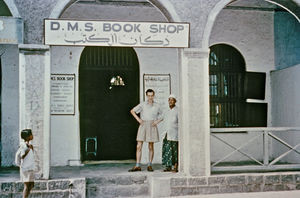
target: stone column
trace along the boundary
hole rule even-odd
[[[34,138],[32,142],[36,153],[36,158],[37,172],[36,177],[39,179],[49,179],[50,157],[50,54],[48,46],[40,45],[23,44],[19,46],[19,62],[20,68],[19,72],[20,92],[20,130],[27,128],[32,128]]]
[[[210,142],[209,109],[209,81],[208,58],[209,52],[210,51],[196,48],[190,48],[188,49],[179,50],[180,64],[180,97],[181,101],[180,110],[179,133],[179,159],[180,171],[188,175],[195,176],[210,176]]]

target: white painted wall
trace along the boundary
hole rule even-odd
[[[75,95],[76,99],[75,104],[75,115],[51,115],[51,166],[68,165],[68,160],[76,160],[80,160],[80,141],[79,118],[79,113],[78,100],[79,94],[78,69],[80,56],[83,49],[82,47],[51,47],[51,74],[76,74],[76,88]],[[135,48],[140,66],[140,101],[143,101],[143,74],[171,74],[171,89],[174,94],[178,95],[178,86],[179,88],[178,74],[177,49]],[[161,142],[155,144],[155,152],[154,163],[161,163]],[[148,147],[145,143],[143,150],[142,161],[143,163],[148,161]],[[163,131],[163,123],[161,123],[159,129],[160,135]],[[72,161],[72,164],[76,163]]]
[[[82,19],[82,20],[86,19],[105,20],[129,21],[157,21],[161,22],[166,21],[166,18],[159,12],[157,8],[153,7],[150,3],[138,3],[134,2],[130,3],[115,2],[115,3],[108,2],[104,2],[92,3],[94,2],[86,3],[82,2],[77,2],[64,11],[64,12],[60,18]]]
[[[268,103],[268,126],[272,126],[271,114],[272,110],[271,102],[270,71],[274,69],[274,50],[273,11],[243,10],[223,9],[217,17],[210,38],[210,46],[222,43],[230,45],[236,48],[244,57],[246,65],[246,71],[261,72],[266,72],[266,87],[265,100],[246,100],[249,102],[264,102]],[[215,161],[233,150],[219,141],[212,138],[211,141],[211,160]],[[220,137],[230,140],[235,146],[239,146],[256,134],[241,134],[239,135],[221,135]],[[262,140],[252,142],[251,146],[246,147],[244,150],[257,157],[262,159]],[[237,155],[235,157],[229,158],[228,161],[241,160],[248,160],[247,158]]]
[[[80,57],[83,47],[51,47],[51,74],[75,74],[75,84],[76,88],[75,95],[75,115],[51,115],[51,134],[50,132],[51,139],[51,165],[54,166],[63,165],[67,165],[69,160],[76,160],[71,162],[79,165],[80,155],[80,145],[79,122],[79,110],[78,101],[79,97],[78,92],[78,69]]]
[[[300,64],[284,69],[271,72],[272,101],[272,120],[273,126],[277,126],[300,127],[300,91],[299,87],[300,81]],[[294,132],[275,133],[277,135],[285,140],[292,146],[299,144],[300,140],[300,131],[292,131]],[[273,152],[274,156],[279,156],[287,150],[285,146],[275,141],[273,143]],[[299,155],[294,152],[293,152],[281,160],[283,161],[300,163]]]
[[[2,88],[1,99],[1,144],[2,148],[1,153],[2,160],[1,161],[1,166],[10,166],[14,165],[14,154],[18,148],[19,142],[19,61],[18,57],[19,51],[17,45],[0,45],[0,51],[2,67],[2,80],[1,84]]]

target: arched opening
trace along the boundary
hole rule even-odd
[[[246,72],[245,61],[241,53],[235,48],[226,44],[217,44],[210,47],[209,65],[210,101],[210,126],[214,128],[219,127],[262,127],[267,125],[267,104],[263,103],[250,103],[245,100],[248,99],[264,99],[265,95],[265,74],[257,72]]]
[[[86,47],[81,54],[79,69],[79,100],[80,122],[81,150],[81,160],[114,160],[135,159],[135,147],[136,143],[135,139],[137,128],[137,124],[130,114],[129,110],[139,102],[139,63],[135,52],[133,48],[103,47]]]
[[[224,122],[219,126],[215,126],[211,125],[211,127],[219,127],[222,129],[211,129],[211,134],[212,138],[211,145],[212,170],[227,170],[224,166],[232,165],[231,171],[236,168],[242,170],[240,163],[249,165],[253,163],[253,168],[271,170],[272,165],[276,165],[280,166],[280,163],[290,163],[299,162],[299,156],[293,156],[293,152],[281,144],[288,144],[293,146],[299,144],[299,138],[297,134],[281,127],[291,127],[298,126],[297,115],[298,109],[296,104],[298,93],[293,87],[298,78],[299,68],[299,59],[296,58],[299,51],[299,38],[299,24],[296,18],[286,11],[276,5],[263,1],[257,1],[239,0],[228,2],[219,8],[219,12],[211,13],[210,17],[215,16],[212,29],[208,43],[212,46],[209,68],[211,70],[212,59],[215,45],[219,43],[227,43],[237,48],[244,58],[246,68],[244,78],[244,83],[238,85],[242,91],[244,100],[240,111],[240,124],[236,125],[228,125]],[[273,135],[262,134],[260,127],[266,127]],[[226,83],[223,79],[223,85],[220,81],[221,88],[226,89]],[[227,53],[228,49],[224,48],[222,53]],[[231,109],[226,113],[233,114]],[[244,128],[231,128],[236,126]],[[288,156],[287,157],[287,153],[292,153]],[[212,99],[212,90],[210,96]],[[262,122],[254,122],[260,120]]]
[[[14,67],[18,62],[18,54],[17,45],[12,45],[10,39],[4,39],[9,37],[6,35],[12,34],[14,28],[10,27],[10,20],[14,20],[13,17],[20,17],[15,5],[14,1],[0,0],[0,166],[13,166],[13,157],[10,153],[14,152],[19,140],[19,136],[16,136],[16,132],[18,131],[18,105],[19,103],[17,94],[19,90],[17,86],[18,82],[18,74],[18,70]]]
[[[169,10],[161,11],[165,5],[172,6],[168,1],[161,2],[157,0],[154,7],[151,1],[84,1],[62,0],[57,3],[51,13],[50,18],[85,20],[135,21],[160,21],[162,22],[170,20],[164,13]],[[67,158],[74,161],[76,160],[76,164],[85,159],[82,152],[86,148],[81,139],[82,123],[82,109],[77,110],[81,104],[79,94],[77,98],[75,95],[75,114],[73,117],[69,116],[51,116],[51,161],[52,165],[64,165]],[[82,48],[81,47],[51,46],[51,73],[57,74],[64,73],[75,74],[77,78],[75,88],[75,94],[82,92],[81,85],[82,81],[81,76],[81,69],[77,69]],[[173,48],[166,49],[148,48],[134,48],[139,58],[139,74],[158,72],[156,73],[166,73],[164,65],[178,66],[177,49]],[[129,110],[143,100],[143,86],[142,81],[135,85],[140,93],[138,100],[132,102],[133,105],[127,107],[126,113],[129,113]],[[57,152],[61,149],[56,145],[63,141],[75,142],[72,146],[66,149],[62,152]],[[157,144],[158,149],[154,150],[159,154],[155,154],[154,163],[161,163],[161,154],[160,156],[161,145]],[[87,150],[95,149],[95,141],[93,138],[86,140],[90,145]],[[171,69],[167,73],[172,74],[172,79],[176,79],[178,74],[176,69]],[[133,150],[135,150],[136,128],[131,132],[134,133],[130,141],[134,142]],[[176,91],[179,83],[175,80],[172,80],[172,88]],[[149,155],[143,155],[142,161],[147,159]],[[65,67],[61,67],[62,60],[66,62]],[[134,119],[132,125],[136,126],[137,123]],[[135,78],[136,79],[142,79],[142,75]],[[125,83],[125,87],[127,86],[126,81],[121,75]],[[143,151],[148,151],[148,148],[144,148]],[[156,6],[161,6],[159,11]],[[172,18],[174,13],[169,13]],[[110,76],[109,82],[113,76]],[[119,152],[124,151],[121,148]],[[136,158],[133,155],[131,159]],[[144,147],[148,146],[144,143]],[[97,147],[98,151],[101,148]],[[60,133],[63,137],[59,136]],[[98,158],[102,160],[103,158]]]
[[[9,9],[3,0],[0,0],[0,16],[12,16],[12,15]]]
[[[211,127],[226,127],[241,126],[242,124],[241,116],[242,112],[242,107],[245,102],[244,89],[243,85],[245,77],[245,62],[243,57],[238,50],[231,46],[224,44],[213,45],[210,49],[209,63],[210,101],[210,123]]]

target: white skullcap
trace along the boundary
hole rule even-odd
[[[171,98],[175,98],[173,99],[177,100],[175,95],[174,94],[170,94],[172,95],[169,95],[168,99]]]

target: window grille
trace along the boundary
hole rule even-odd
[[[210,107],[210,123],[211,127],[236,127],[241,126],[242,118],[242,109],[245,102],[244,91],[245,67],[245,62],[241,54],[234,48],[228,45],[222,44],[211,46],[210,51],[211,49],[209,60],[209,73]]]

